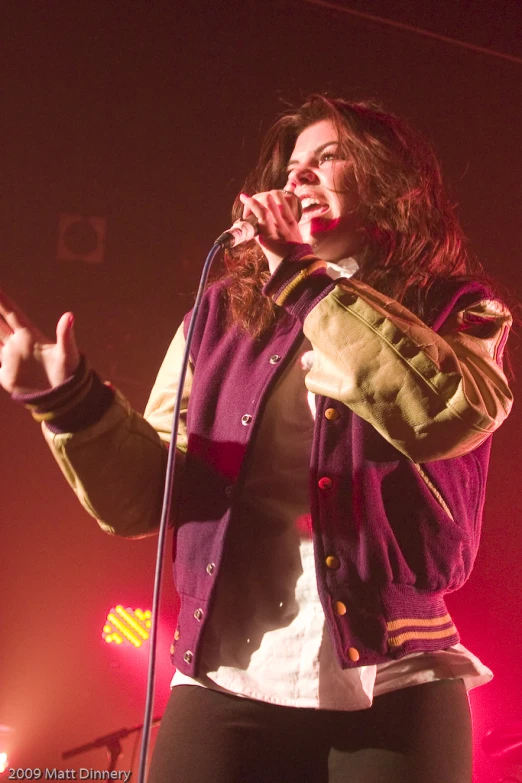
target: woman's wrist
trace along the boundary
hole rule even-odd
[[[24,394],[13,394],[12,399],[22,404],[28,409],[35,420],[39,422],[45,422],[46,426],[54,432],[77,431],[91,425],[99,419],[111,404],[114,394],[112,388],[103,383],[97,374],[89,366],[85,358],[82,354],[76,372],[60,384],[48,390]]]
[[[302,321],[317,302],[321,298],[332,288],[333,284],[326,271],[326,263],[313,254],[311,247],[306,244],[298,244],[291,252],[279,265],[263,289],[263,293],[270,298],[277,305],[286,309]]]

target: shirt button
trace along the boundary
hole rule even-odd
[[[344,603],[340,601],[336,601],[333,606],[334,610],[337,614],[341,616],[345,615],[347,611],[347,607]]]
[[[180,633],[179,629],[176,629],[174,635],[174,640],[177,641],[178,641],[180,637]]]
[[[347,651],[348,656],[351,661],[355,663],[356,662],[360,659],[360,655],[359,651],[355,648],[354,647],[350,647]]]
[[[213,563],[209,563],[208,565],[207,563],[206,570],[207,574],[212,575],[214,571],[215,567],[215,564]]]
[[[340,416],[339,412],[334,408],[327,408],[324,413],[324,416],[330,421],[336,421]]]
[[[339,559],[335,556],[334,555],[330,555],[326,557],[325,561],[327,568],[334,570],[338,569],[340,567],[340,563]]]
[[[241,421],[242,425],[247,426],[252,420],[252,416],[249,414],[244,414],[241,419]]]
[[[318,485],[321,490],[327,490],[331,488],[333,484],[333,482],[331,478],[327,477],[323,477],[318,480]]]
[[[275,354],[270,357],[269,362],[271,364],[276,364],[280,361],[281,357],[280,355]]]
[[[229,485],[225,488],[224,492],[226,496],[230,498],[232,496],[234,488],[233,485]]]
[[[189,650],[185,652],[183,656],[183,659],[185,663],[189,664],[192,662],[193,658],[193,653]]]
[[[203,616],[203,610],[200,608],[199,608],[194,611],[194,618],[199,622],[202,620]]]
[[[175,646],[173,643],[170,647],[170,655],[173,655],[175,651]]]

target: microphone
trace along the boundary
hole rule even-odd
[[[216,239],[214,244],[219,244],[225,249],[229,249],[252,239],[258,234],[258,219],[253,213],[247,217],[236,220],[231,227],[231,228],[224,232]],[[299,223],[302,215],[302,206],[300,200],[293,191],[285,190],[284,193],[295,196],[296,207],[297,209],[296,219]]]
[[[235,221],[231,228],[224,232],[215,240],[215,244],[219,244],[225,249],[229,249],[252,239],[258,234],[258,219],[253,213],[244,219],[239,219]]]

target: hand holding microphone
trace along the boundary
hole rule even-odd
[[[302,212],[300,199],[291,191],[273,190],[250,197],[245,194],[240,194],[240,199],[244,206],[243,218],[235,222],[231,228],[216,240],[225,247],[232,247],[256,237],[258,243],[267,259],[272,273],[278,265],[290,252],[293,244],[299,244],[303,242],[298,223]]]

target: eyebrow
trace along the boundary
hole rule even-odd
[[[324,149],[334,144],[339,145],[339,141],[336,139],[331,141],[330,141],[323,144],[314,149],[313,152],[314,156],[319,156]],[[298,164],[300,162],[295,159],[290,159],[287,164],[287,168],[294,164]]]

